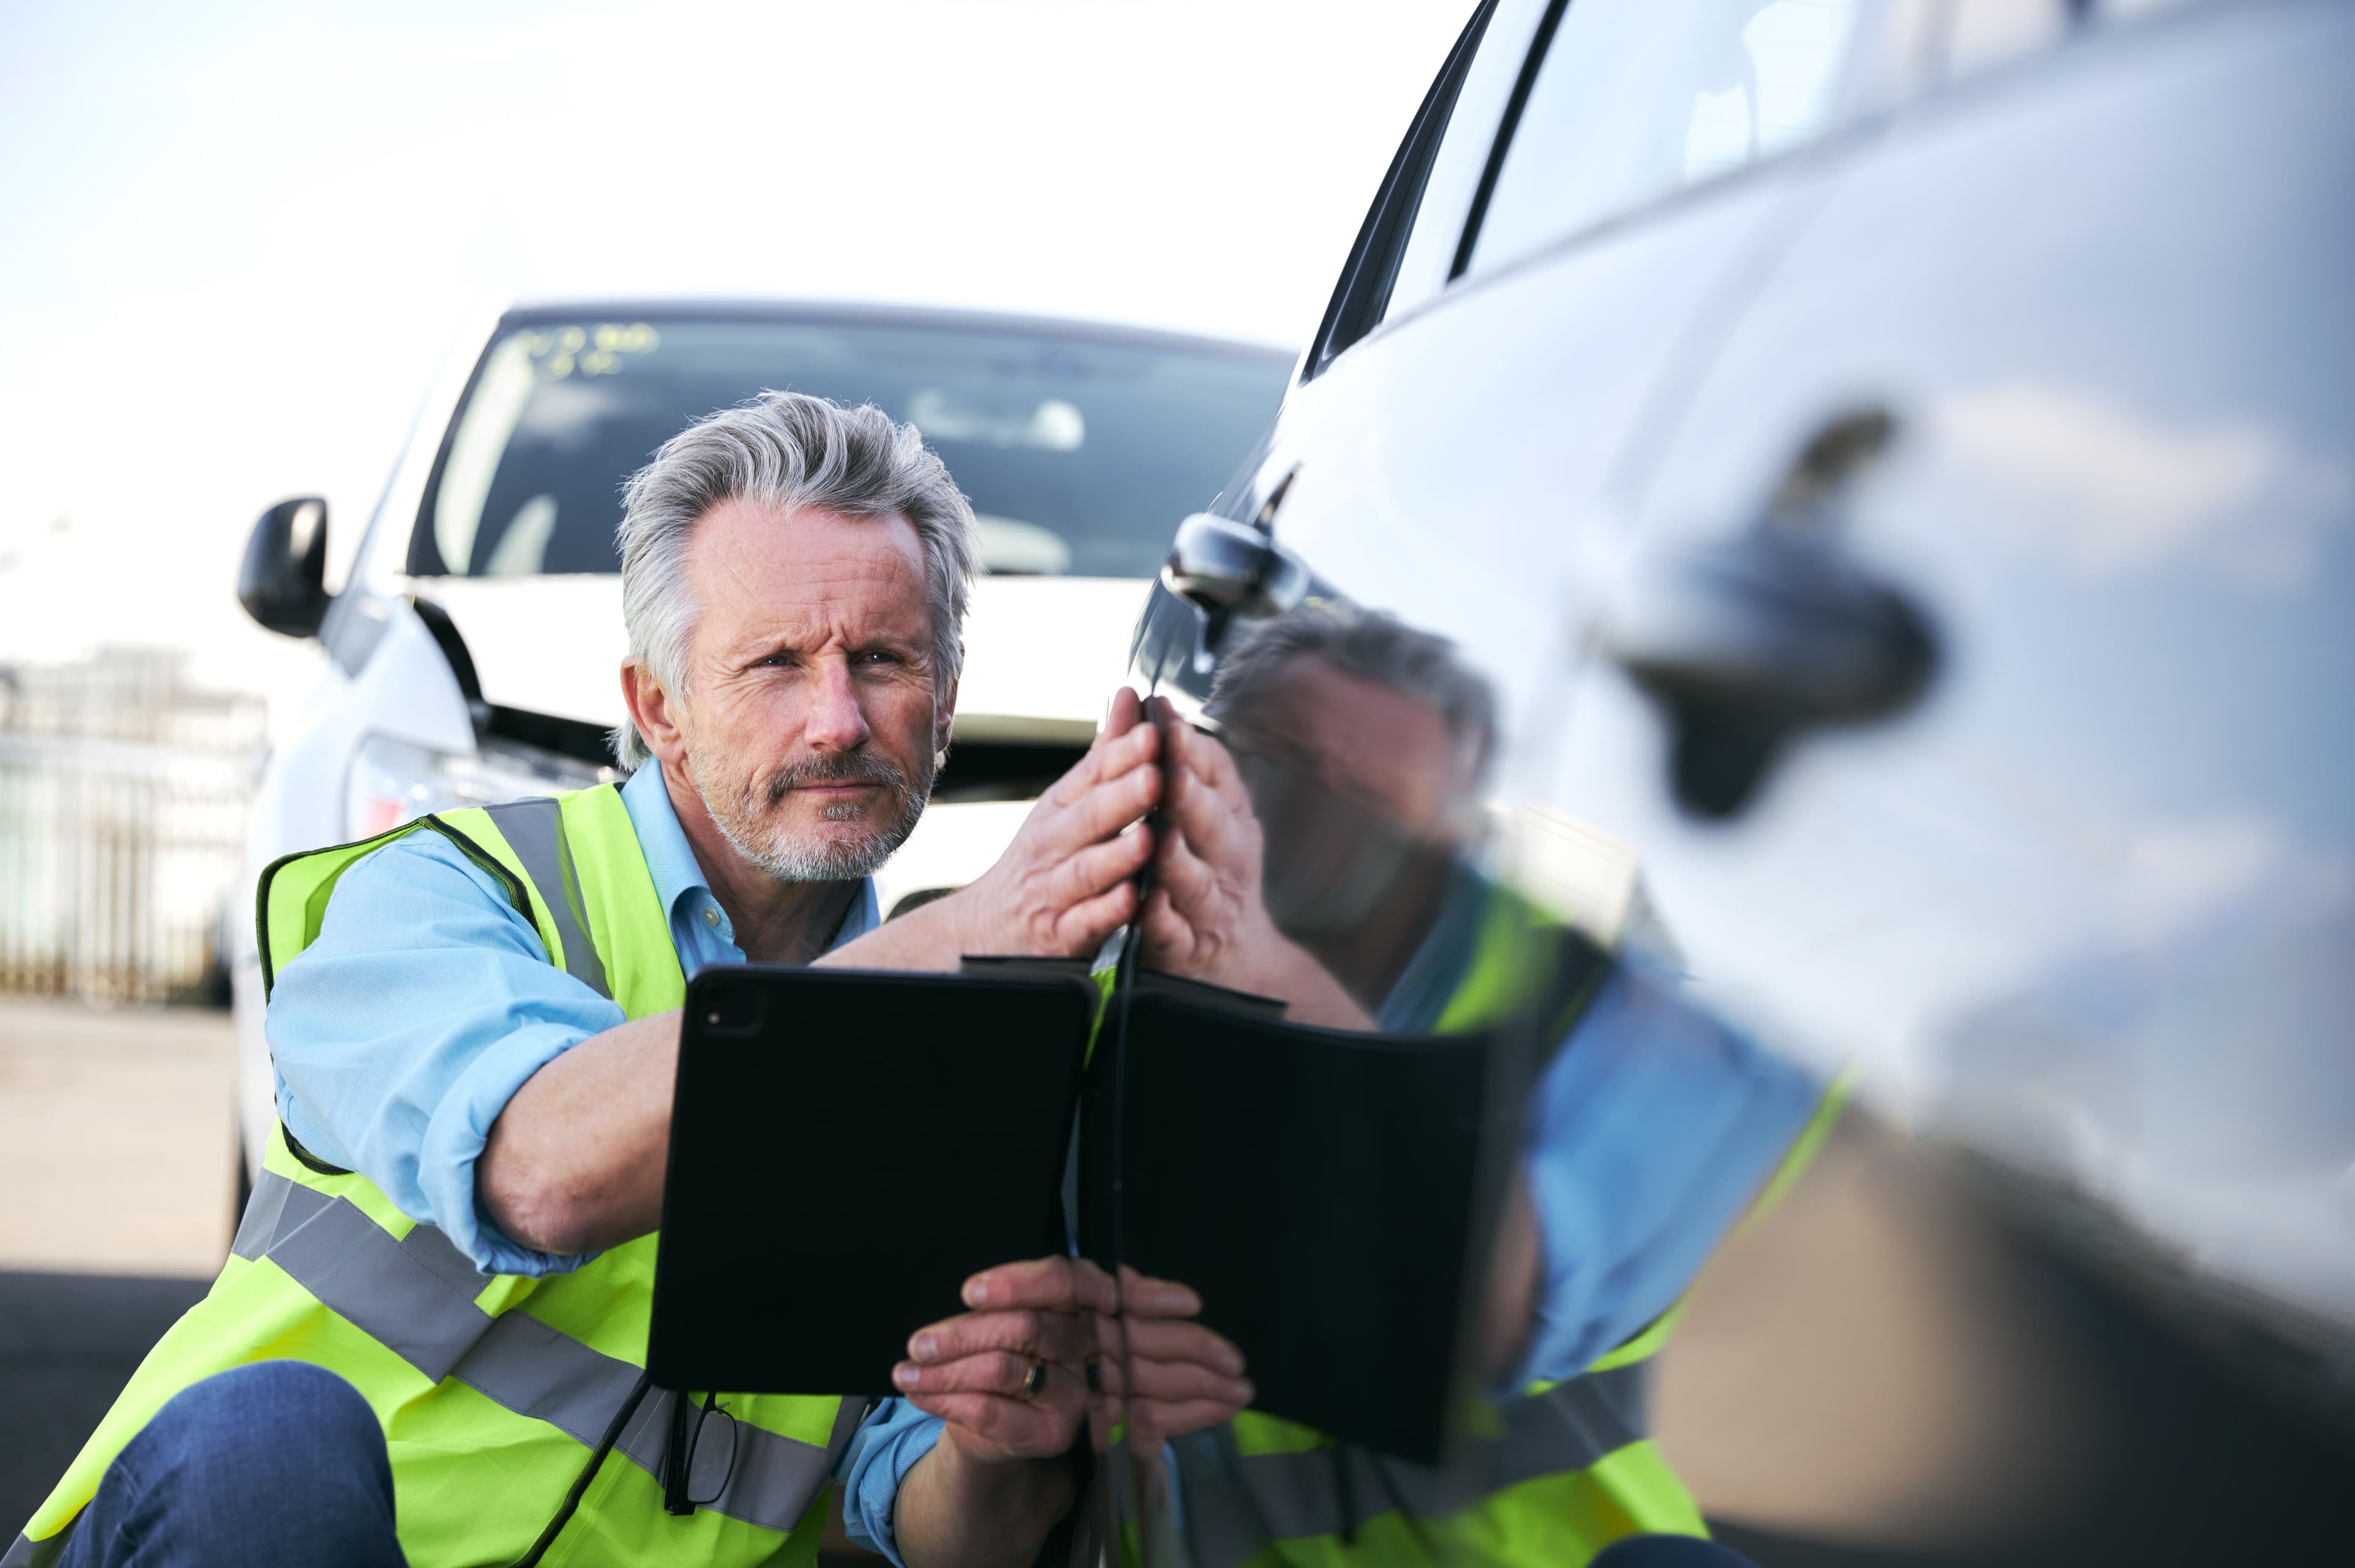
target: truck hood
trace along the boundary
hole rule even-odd
[[[975,584],[965,628],[966,661],[960,689],[955,731],[965,739],[1083,741],[1092,735],[1113,689],[1124,674],[1131,635],[1149,584],[1125,579],[984,577]],[[602,574],[504,579],[418,579],[409,586],[447,611],[472,655],[485,701],[612,728],[623,718],[618,672],[625,649],[618,575]]]

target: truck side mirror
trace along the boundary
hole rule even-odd
[[[239,574],[238,599],[250,614],[265,628],[291,636],[310,637],[317,635],[332,598],[324,588],[327,507],[323,497],[308,496],[282,500],[266,510],[253,526]]]

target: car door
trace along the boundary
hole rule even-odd
[[[1453,1035],[1487,1051],[1474,1219],[1462,1250],[1423,1259],[1422,1275],[1451,1286],[1460,1389],[1517,1366],[1578,1410],[1514,1406],[1549,1433],[1584,1435],[1548,1450],[1545,1467],[1652,1466],[1634,1362],[1593,1383],[1583,1372],[1663,1312],[1806,1120],[1820,1087],[1723,1031],[1655,965],[1636,982],[1608,954],[1643,909],[1631,848],[1544,799],[1585,587],[1625,541],[1625,478],[1775,257],[1802,229],[1846,140],[1911,69],[1909,6],[1723,6],[1700,22],[1614,0],[1507,4],[1477,11],[1401,151],[1270,438],[1209,515],[1188,519],[1138,632],[1130,677],[1224,742],[1249,794],[1269,915],[1365,1008],[1367,1026],[1400,1057]],[[1515,1560],[1514,1550],[1461,1520],[1525,1470],[1496,1437],[1451,1422],[1436,1472],[1372,1422],[1326,1426],[1306,1396],[1179,1458],[1177,1477],[1115,1491],[1174,1561],[1237,1562],[1273,1541],[1375,1530],[1439,1561]],[[1378,1211],[1396,1171],[1425,1169],[1451,1104],[1434,1079],[1425,1123],[1369,1094],[1287,1127],[1262,1127],[1248,1094],[1220,1121],[1276,1200],[1282,1150],[1310,1139],[1335,1162],[1369,1159],[1359,1215],[1302,1204],[1278,1270],[1308,1254],[1345,1272],[1360,1260],[1325,1243]],[[1541,1250],[1571,1295],[1600,1286],[1578,1267],[1586,1245],[1644,1275],[1637,1317],[1535,1362],[1499,1361],[1488,1336],[1525,1327]],[[1187,1088],[1146,1062],[1115,1008],[1104,1035],[1126,1151],[1114,1261],[1151,1263],[1153,1126]],[[1531,1560],[1580,1560],[1602,1542],[1576,1533],[1604,1517],[1617,1530],[1697,1528],[1689,1499],[1652,1506],[1642,1488],[1546,1512]],[[1559,1156],[1588,1174],[1573,1187],[1595,1229],[1538,1247],[1514,1207],[1515,1181]],[[1596,1074],[1571,1096],[1586,1120],[1559,1140],[1521,1129],[1563,1061]],[[1308,1362],[1368,1338],[1372,1290],[1283,1352]],[[1700,1114],[1647,1073],[1733,1073],[1752,1101]],[[1331,1141],[1355,1115],[1385,1129],[1389,1164]],[[1489,959],[1511,1001],[1492,1014],[1463,1004]],[[1639,1028],[1587,986],[1643,986]],[[1197,1019],[1203,1057],[1244,1061],[1211,1020]],[[1327,1033],[1267,1039],[1264,1049],[1346,1051]],[[1220,1235],[1240,1247],[1259,1221],[1239,1200]],[[1725,105],[1745,91],[1776,112],[1726,120]],[[1254,1360],[1264,1397],[1298,1369]],[[1589,1302],[1548,1321],[1608,1322]],[[1218,1288],[1203,1287],[1206,1317],[1226,1325]],[[1310,997],[1291,995],[1292,1021],[1314,1021]],[[1612,1161],[1634,1185],[1603,1191]]]
[[[2312,1365],[2348,1358],[2355,1294],[2345,1173],[2355,1156],[2355,1060],[2345,1048],[2355,779],[2339,726],[2355,666],[2346,608],[2355,581],[2355,325],[2342,275],[2355,219],[2355,123],[2343,85],[2355,57],[2355,20],[2343,6],[2198,6],[2132,22],[2052,5],[2044,47],[1929,94],[1843,169],[1725,339],[1637,483],[1640,546],[1598,613],[1546,798],[1633,844],[1685,961],[1721,1004],[1822,1061],[1861,1063],[1865,1095],[1896,1119],[1961,1139],[2037,1182],[2036,1208],[2148,1272],[2163,1296]]]

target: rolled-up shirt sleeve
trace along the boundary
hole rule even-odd
[[[560,1255],[524,1248],[500,1233],[476,1204],[475,1169],[493,1124],[521,1083],[575,1043],[625,1021],[622,1008],[549,963],[539,935],[495,880],[437,833],[424,828],[355,863],[336,884],[317,940],[278,972],[265,1018],[280,1114],[291,1134],[319,1159],[362,1173],[410,1217],[437,1226],[484,1272],[538,1275],[575,1270],[594,1254]]]
[[[843,1515],[847,1533],[855,1543],[883,1554],[898,1568],[906,1568],[895,1541],[895,1501],[906,1475],[938,1442],[945,1423],[899,1399],[886,1399],[870,1411],[835,1467],[835,1476],[844,1486]]]

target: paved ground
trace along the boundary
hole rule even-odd
[[[218,1269],[233,1230],[234,1155],[231,1028],[227,1013],[193,1009],[96,1008],[0,997],[0,1268],[101,1274],[208,1276]]]
[[[1784,1211],[1720,1253],[1663,1361],[1654,1408],[1659,1439],[1731,1541],[1770,1568],[1945,1568],[2355,1561],[2339,1496],[2355,1460],[2344,1439],[2274,1405],[2154,1323],[2139,1303],[2049,1253],[1889,1136],[1855,1125],[1839,1134]],[[35,1506],[155,1338],[202,1290],[229,1235],[229,1040],[220,1016],[0,1007],[0,1537]]]
[[[13,1538],[87,1438],[149,1347],[206,1289],[205,1281],[175,1278],[0,1273],[0,1538]]]
[[[182,1009],[101,1008],[0,997],[0,1536],[13,1533],[88,1435],[148,1347],[202,1291],[225,1253],[232,1225],[234,1168],[230,1027],[226,1014]]]

